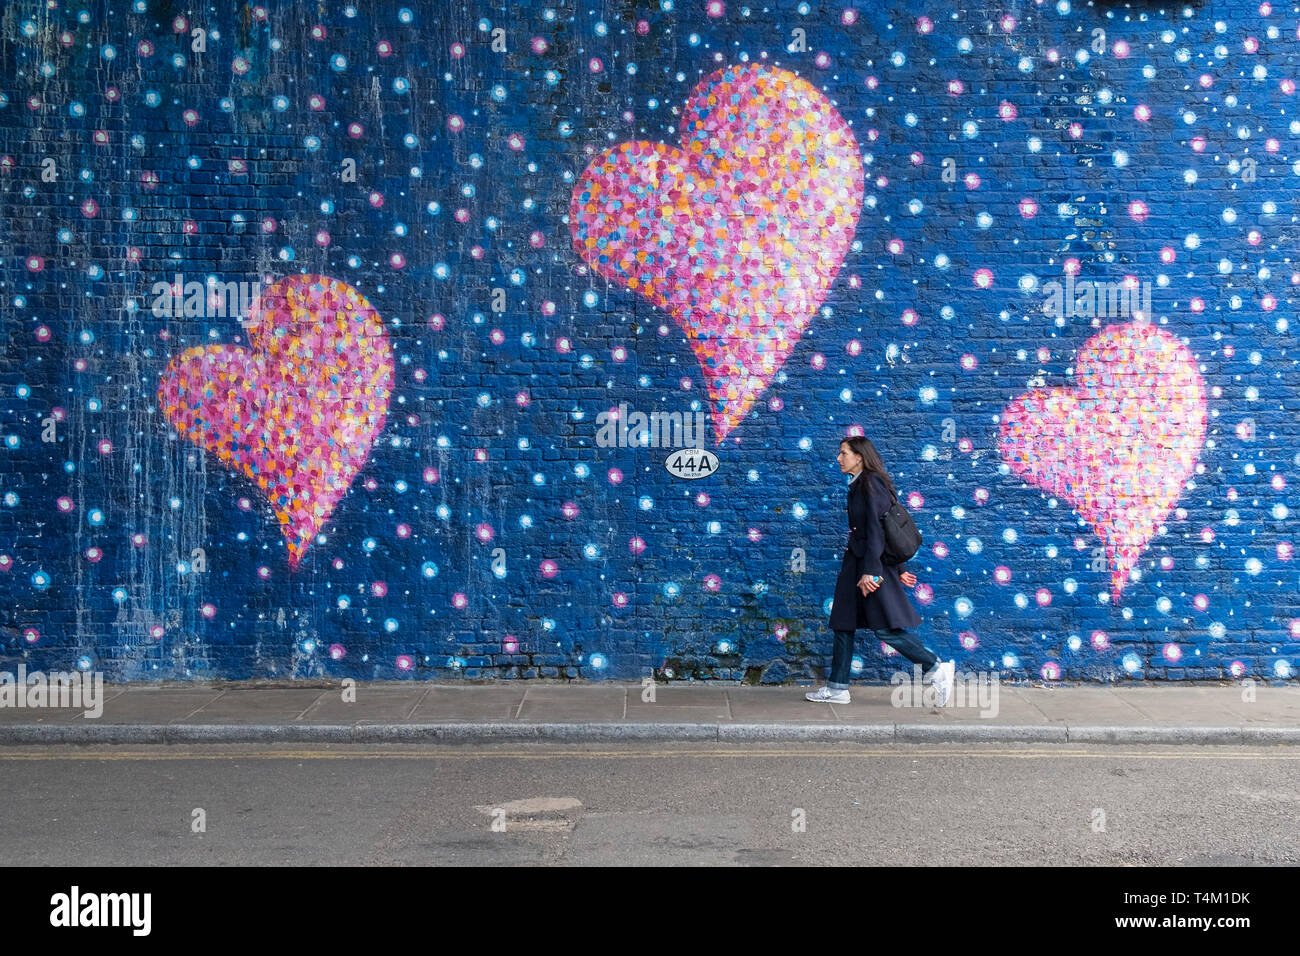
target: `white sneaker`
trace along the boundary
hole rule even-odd
[[[936,705],[940,707],[945,706],[952,694],[955,678],[955,663],[952,659],[945,662],[941,661],[930,671],[929,680],[930,684],[934,689],[936,697]]]
[[[805,695],[806,699],[810,701],[843,704],[848,704],[851,700],[848,690],[835,690],[825,686],[814,692],[810,692]]]

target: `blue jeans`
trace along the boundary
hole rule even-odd
[[[905,628],[875,629],[874,634],[881,640],[888,644],[911,662],[922,666],[923,672],[930,670],[939,660],[937,655],[922,645],[918,639]],[[830,676],[825,686],[833,690],[848,690],[851,673],[851,665],[856,631],[835,631],[833,658]]]

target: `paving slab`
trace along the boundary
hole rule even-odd
[[[104,723],[167,723],[184,718],[217,699],[223,693],[218,690],[187,692],[171,690],[155,690],[145,693],[130,692],[114,696],[105,702],[103,713],[98,720]]]
[[[725,702],[720,706],[679,706],[660,704],[643,706],[635,708],[629,704],[627,715],[621,723],[653,724],[662,723],[680,724],[684,723],[703,724],[714,724],[732,722]]]
[[[731,720],[732,716],[727,691],[716,688],[686,688],[654,687],[654,702],[643,700],[644,689],[629,687],[626,698],[626,719],[630,721],[673,722],[684,721],[691,722],[702,721],[713,722]]]
[[[378,720],[403,720],[408,718],[417,705],[431,690],[428,686],[394,687],[359,686],[352,689],[353,700],[344,700],[343,688],[323,694],[303,712],[300,718],[301,722],[324,723],[348,723],[363,719]]]
[[[1300,724],[1300,690],[1256,685],[1251,689],[1241,686],[1217,687],[1194,686],[1179,688],[1177,694],[1170,694],[1166,687],[1120,687],[1110,691],[1115,700],[1138,711],[1149,721],[1175,725],[1201,725],[1271,721],[1285,721]],[[1254,699],[1250,701],[1248,691],[1253,691]]]
[[[12,706],[0,707],[0,725],[8,725],[34,723],[65,723],[84,720],[84,711],[91,709],[84,704],[73,707],[41,707],[33,708]],[[103,685],[101,702],[106,713],[110,701],[121,697],[125,690],[120,686]]]
[[[725,707],[729,689],[721,688],[675,687],[654,685],[647,687],[632,685],[625,690],[630,708],[634,704],[644,704],[649,707],[658,704],[666,704],[691,707],[713,707],[720,704]],[[647,692],[653,690],[654,703],[643,700]]]
[[[569,688],[544,687],[527,689],[517,715],[520,719],[531,720],[592,721],[623,720],[626,711],[628,690],[622,686],[601,686]],[[573,689],[578,689],[578,693],[568,693]]]
[[[1002,693],[1012,692],[1020,699],[1043,714],[1045,722],[1053,724],[1075,722],[1102,725],[1125,725],[1150,722],[1150,718],[1140,709],[1117,698],[1115,692],[1109,688],[1092,688],[1087,695],[1070,696],[1068,688],[1041,689],[1037,688],[1001,688]]]
[[[181,720],[189,724],[228,722],[259,724],[294,720],[323,696],[333,692],[318,688],[306,689],[288,688],[228,689]]]
[[[533,701],[566,701],[576,699],[589,699],[593,700],[610,699],[624,700],[630,688],[626,685],[605,683],[591,684],[574,684],[567,685],[537,685],[517,684],[512,689]],[[470,689],[485,689],[481,685]],[[634,685],[638,692],[641,685]]]
[[[733,722],[741,723],[778,722],[782,723],[806,721],[820,723],[841,721],[831,704],[807,701],[804,696],[807,691],[802,688],[786,688],[784,694],[751,695],[740,691],[728,692]]]
[[[5,707],[0,709],[0,727],[11,727],[42,724],[64,724],[74,721],[84,720],[83,711],[87,708],[29,708]]]
[[[431,722],[465,720],[482,720],[497,721],[514,719],[524,696],[524,689],[512,687],[507,688],[483,686],[473,687],[457,687],[435,686],[428,689],[408,718],[411,722]]]

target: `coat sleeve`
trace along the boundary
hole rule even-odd
[[[890,500],[878,491],[876,481],[871,479],[867,485],[868,497],[868,513],[865,531],[866,535],[866,546],[862,554],[858,556],[858,578],[864,575],[883,576],[882,558],[884,543],[884,533],[880,518],[889,506]]]

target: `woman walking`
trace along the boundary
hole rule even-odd
[[[935,689],[937,705],[945,706],[953,687],[955,667],[954,661],[941,662],[936,654],[922,645],[908,629],[921,625],[921,619],[902,588],[915,586],[917,578],[902,565],[883,564],[884,532],[881,520],[896,495],[893,483],[875,446],[866,437],[854,436],[841,441],[838,460],[842,473],[855,475],[847,499],[849,537],[835,589],[829,625],[835,636],[831,672],[826,685],[805,695],[812,702],[849,703],[850,667],[857,628],[867,628],[914,664],[921,665],[925,677]]]

